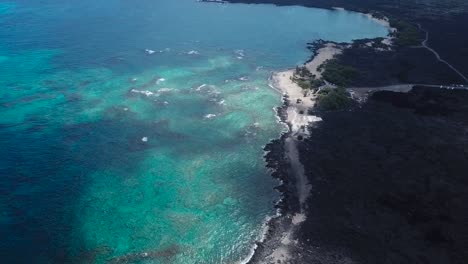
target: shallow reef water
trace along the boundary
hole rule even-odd
[[[204,4],[189,0],[98,1],[18,0],[0,3],[0,174],[0,249],[3,263],[235,263],[248,256],[266,218],[274,213],[273,206],[279,195],[273,188],[277,183],[270,177],[263,160],[263,146],[285,129],[277,121],[273,108],[281,104],[280,95],[267,86],[270,72],[300,64],[308,56],[305,43],[319,39],[346,41],[359,38],[385,36],[387,29],[362,15],[348,12],[265,5],[230,5]]]

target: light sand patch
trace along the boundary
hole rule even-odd
[[[276,248],[273,252],[268,258],[268,260],[272,261],[272,263],[287,263],[288,260],[291,259],[291,256],[287,247],[283,246],[279,246],[281,247]]]
[[[367,18],[387,28],[390,30],[392,29],[390,25],[389,19],[385,17],[381,18],[377,18],[373,16],[374,15],[367,13],[369,14],[364,14]]]
[[[320,48],[317,52],[317,55],[309,62],[305,64],[305,66],[309,71],[311,73],[318,79],[322,77],[322,74],[318,69],[322,64],[328,60],[333,59],[333,57],[337,55],[342,53],[342,48],[335,44],[331,43],[327,43],[324,47]]]
[[[312,187],[308,181],[307,176],[306,178],[305,171],[303,165],[300,160],[299,155],[297,144],[299,142],[292,137],[290,137],[285,140],[285,150],[290,166],[291,173],[295,176],[296,180],[296,190],[299,201],[301,208],[306,206],[305,202],[310,194]]]
[[[281,243],[284,245],[288,245],[292,243],[290,242],[292,242],[290,238],[291,236],[291,232],[286,232],[288,233],[285,233],[281,240]]]
[[[392,32],[397,29],[391,27],[389,19],[386,17],[378,18],[369,13],[360,13],[365,16],[369,19],[389,29]],[[346,11],[346,9],[342,7],[333,7],[334,10],[339,11]]]
[[[310,108],[314,107],[316,100],[316,96],[309,91],[305,91],[292,80],[294,73],[294,69],[282,72],[276,73],[272,76],[273,86],[287,97],[289,102],[287,110],[287,123],[290,125],[293,135],[308,135],[307,127],[311,121],[312,122],[321,121],[319,117],[307,114]]]
[[[305,214],[301,213],[299,213],[294,215],[292,221],[293,225],[298,225],[306,220],[306,218]]]
[[[386,38],[382,40],[382,44],[389,46],[392,46],[393,44],[393,38],[391,37],[387,37],[389,38]]]

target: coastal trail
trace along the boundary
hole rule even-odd
[[[445,64],[461,77],[463,79],[468,83],[468,78],[465,76],[458,70],[448,62],[446,60],[442,59],[438,52],[431,48],[428,44],[429,36],[429,32],[422,27],[419,23],[417,24],[420,30],[424,32],[426,36],[425,39],[421,42],[422,46],[431,52],[436,56],[437,60]]]

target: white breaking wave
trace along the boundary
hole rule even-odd
[[[157,97],[164,93],[168,93],[173,91],[177,91],[177,89],[169,88],[162,88],[155,92],[154,92],[147,90],[143,90],[133,89],[129,90],[134,93],[142,94],[148,97],[153,96]]]
[[[237,50],[234,51],[234,53],[238,56],[236,57],[241,57],[241,58],[245,57],[245,51],[241,49]]]
[[[145,53],[149,55],[151,55],[155,53],[156,51],[149,49],[145,49]]]
[[[203,84],[201,85],[194,90],[198,91],[202,91],[200,90],[207,86],[207,84]]]
[[[192,50],[186,53],[188,55],[199,55],[200,53],[199,52],[195,50]]]
[[[206,116],[205,114],[205,119],[211,119],[216,117],[216,114],[207,114]]]
[[[156,94],[155,93],[148,90],[142,90],[132,89],[131,92],[136,93],[143,94],[147,96],[158,96],[160,95]]]
[[[164,78],[159,78],[156,82],[157,86],[158,85],[163,82],[167,80]]]
[[[174,91],[176,91],[176,89],[172,88],[162,88],[160,89],[156,92],[161,93],[166,93]]]

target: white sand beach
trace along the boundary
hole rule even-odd
[[[309,110],[315,106],[316,100],[316,95],[309,91],[304,90],[296,83],[293,80],[295,70],[291,69],[286,71],[274,73],[272,77],[272,86],[281,92],[287,98],[289,102],[287,110],[287,122],[291,129],[292,135],[296,137],[300,135],[306,137],[308,134],[307,126],[313,122],[321,121],[321,118],[308,114]],[[341,53],[342,49],[338,46],[332,43],[328,43],[317,51],[317,55],[309,62],[304,65],[317,78],[321,77],[321,73],[318,69],[324,62],[332,58],[336,55]]]

